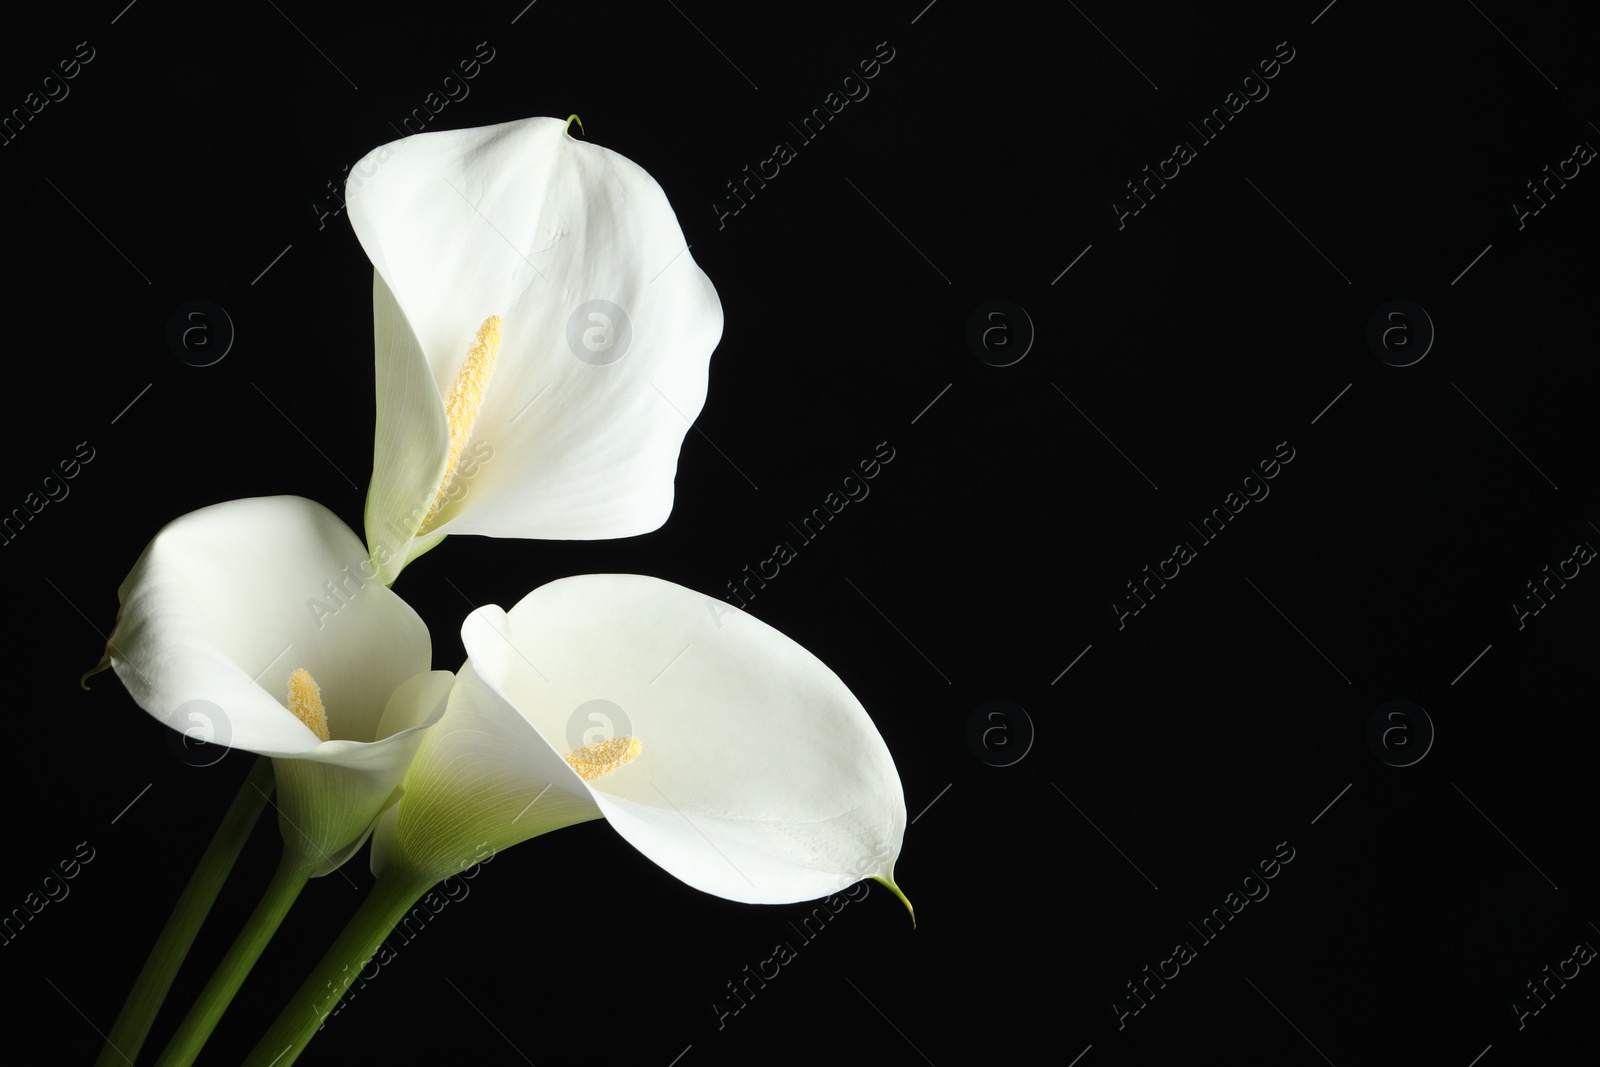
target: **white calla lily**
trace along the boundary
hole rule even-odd
[[[313,501],[288,496],[230,501],[187,514],[158,531],[119,589],[120,613],[107,650],[111,665],[135,701],[150,714],[178,732],[191,731],[200,717],[210,720],[208,741],[274,758],[279,819],[287,850],[309,873],[328,873],[359,847],[377,815],[391,800],[428,726],[441,715],[454,677],[447,671],[431,671],[431,645],[426,626],[411,608],[375,578],[362,542],[335,515]],[[290,709],[317,704],[323,709],[322,735]],[[405,717],[409,728],[385,733],[379,729],[386,711]]]
[[[195,1057],[308,879],[335,870],[362,845],[379,814],[397,797],[400,782],[428,728],[444,713],[454,675],[432,670],[429,632],[414,611],[378,580],[361,540],[327,509],[301,497],[239,499],[187,514],[159,530],[119,589],[120,610],[106,657],[137,704],[169,727],[187,733],[197,716],[210,721],[207,741],[272,757],[284,855],[254,912],[169,1042],[156,1067],[187,1067]],[[384,722],[403,720],[405,729],[385,730]]]
[[[710,354],[721,336],[724,316],[715,289],[693,260],[664,191],[642,168],[616,152],[572,138],[560,119],[534,118],[474,129],[423,133],[383,146],[355,165],[345,199],[355,233],[373,264],[377,411],[375,458],[365,517],[369,550],[386,584],[411,560],[451,533],[546,539],[604,539],[637,535],[657,529],[670,514],[679,449],[706,396]]]
[[[902,789],[891,754],[865,710],[838,676],[800,645],[754,617],[668,581],[636,575],[610,574],[565,578],[536,589],[510,610],[483,606],[467,618],[461,634],[470,660],[458,674],[447,712],[426,738],[407,776],[403,799],[380,820],[373,846],[374,873],[400,867],[400,877],[428,883],[465,869],[485,845],[498,850],[562,826],[603,817],[629,843],[676,878],[707,893],[746,903],[789,903],[822,897],[871,876],[905,899],[892,879],[907,820]]]
[[[703,891],[746,903],[789,903],[821,897],[872,876],[911,906],[892,879],[907,820],[902,788],[888,749],[866,712],[837,675],[801,646],[752,616],[665,580],[612,573],[565,578],[540,587],[507,612],[489,605],[470,614],[461,632],[470,660],[459,673],[444,715],[428,732],[405,780],[400,800],[380,817],[373,839],[374,890],[244,1063],[249,1067],[287,1067],[298,1059],[352,981],[432,885],[481,863],[494,852],[567,825],[604,817],[623,838],[672,875]],[[382,729],[404,728],[406,710],[393,708]]]

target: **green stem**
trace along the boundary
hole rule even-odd
[[[316,867],[296,851],[286,848],[283,858],[258,905],[165,1049],[155,1067],[188,1067],[195,1059]]]
[[[110,1031],[95,1067],[116,1067],[135,1061],[180,967],[264,807],[273,786],[273,767],[270,758],[259,757],[232,803],[169,916]]]
[[[389,934],[434,883],[428,875],[410,875],[392,866],[387,877],[380,877],[356,914],[244,1063],[244,1067],[289,1067],[303,1052],[356,976],[378,951]]]

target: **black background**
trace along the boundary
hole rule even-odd
[[[6,223],[10,438],[0,508],[18,506],[85,440],[95,456],[0,552],[12,628],[30,640],[11,662],[3,909],[15,908],[82,841],[96,858],[2,950],[11,1043],[86,1064],[252,756],[187,767],[110,674],[78,690],[115,617],[117,584],[162,523],[221,499],[292,492],[324,502],[359,531],[373,425],[369,264],[328,189],[484,41],[495,55],[431,129],[579,112],[590,140],[635,159],[662,183],[727,315],[705,409],[683,446],[672,518],[648,537],[589,544],[455,538],[412,565],[396,587],[431,623],[436,667],[458,667],[467,602],[509,605],[546,580],[589,571],[645,572],[718,596],[884,441],[896,458],[749,606],[837,670],[870,711],[897,761],[911,818],[897,872],[920,926],[880,887],[850,906],[721,1029],[712,1004],[810,909],[732,904],[684,887],[595,822],[505,852],[327,1026],[301,1063],[353,1056],[516,1063],[972,1062],[1036,1054],[1089,1067],[1189,1054],[1270,1063],[1546,1063],[1591,1035],[1600,979],[1587,967],[1520,1029],[1512,1005],[1523,984],[1600,937],[1592,834],[1594,584],[1588,567],[1520,628],[1511,601],[1582,541],[1600,546],[1592,427],[1596,190],[1587,166],[1520,228],[1512,200],[1599,131],[1587,27],[1539,5],[1224,4],[1189,10],[1095,4],[1039,15],[1031,5],[579,5],[201,5],[118,1],[51,12],[3,34],[0,108],[10,110],[86,40],[95,58],[0,153]],[[363,855],[307,889],[201,1059],[234,1063],[250,1048],[371,884]],[[1294,452],[1270,488],[1121,628],[1111,604],[1282,441]],[[263,821],[145,1048],[150,1063],[247,913],[278,855],[271,819]],[[1294,58],[1140,213],[1121,220],[1110,204],[1283,41]],[[884,41],[894,58],[777,178],[720,226],[711,204]],[[1425,307],[1438,337],[1421,363],[1390,367],[1366,343],[1368,315],[1395,298]],[[225,307],[237,336],[221,363],[190,367],[166,343],[168,316],[194,298]],[[967,346],[968,317],[994,298],[1025,307],[1037,337],[1020,363],[991,367]],[[1397,698],[1425,707],[1437,735],[1420,763],[1387,766],[1365,739],[1372,710]],[[1023,706],[1036,734],[1022,761],[995,768],[967,743],[969,717],[994,698]],[[1283,841],[1295,856],[1213,944],[1189,931]],[[1183,939],[1198,956],[1121,1028],[1112,1001]]]

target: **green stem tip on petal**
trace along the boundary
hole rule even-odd
[[[892,879],[874,875],[874,879],[882,884],[892,892],[906,907],[911,916],[914,929],[916,925],[914,908],[908,898]]]
[[[80,687],[84,690],[89,690],[88,679],[93,676],[107,669],[111,666],[109,646],[107,651],[98,663],[80,676]]]
[[[578,115],[574,113],[568,116],[567,121],[566,132],[570,137],[570,126],[575,122],[579,125],[580,131],[586,135],[586,131]]]

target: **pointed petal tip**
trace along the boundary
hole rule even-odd
[[[109,651],[108,651],[97,664],[86,671],[80,677],[80,687],[84,690],[89,690],[88,679],[93,676],[109,668],[111,664]]]
[[[906,907],[913,923],[913,927],[915,930],[916,922],[914,908],[907,897],[894,881],[890,877],[880,876],[874,876],[874,879],[890,890]]]

